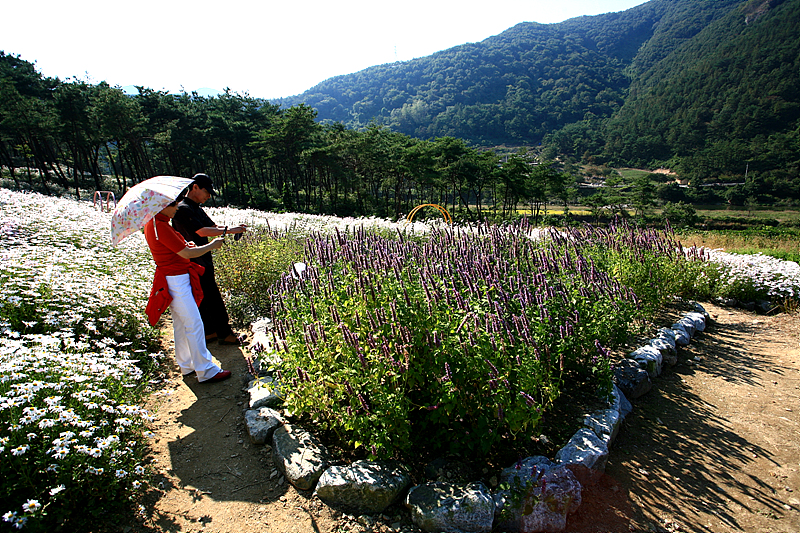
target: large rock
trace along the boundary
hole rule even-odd
[[[604,441],[607,447],[610,447],[617,435],[620,427],[622,419],[618,410],[609,407],[609,409],[601,410],[585,416],[583,425],[592,430],[600,439]]]
[[[649,392],[652,386],[648,372],[640,367],[636,361],[629,359],[624,359],[615,364],[614,371],[614,382],[626,398],[633,400]]]
[[[760,313],[765,314],[769,314],[778,307],[775,306],[769,301],[764,300],[760,300],[756,302],[756,310]]]
[[[283,424],[283,420],[280,414],[272,409],[265,407],[257,409],[247,410],[245,413],[245,423],[252,443],[257,444],[263,444],[270,440],[276,428]]]
[[[540,477],[542,473],[557,466],[556,464],[544,456],[531,456],[519,461],[510,467],[503,469],[500,475],[500,485],[509,487],[526,480]],[[496,494],[501,494],[505,493],[507,489],[503,489]],[[499,513],[503,505],[500,505],[495,511]]]
[[[453,485],[441,482],[429,482],[411,488],[406,498],[406,506],[410,509],[413,523],[422,530],[430,532],[469,533],[491,533],[494,518],[495,504],[486,486],[479,482],[466,485]]]
[[[701,332],[705,330],[706,320],[705,316],[701,313],[697,312],[691,312],[686,314],[683,320],[690,321],[697,332]]]
[[[695,320],[687,316],[683,316],[677,323],[677,325],[683,326],[683,327],[690,337],[694,337],[697,330]]]
[[[640,367],[646,370],[650,377],[656,377],[661,374],[662,368],[663,357],[660,351],[656,348],[650,345],[646,345],[639,348],[630,353],[627,357],[636,361]]]
[[[606,463],[608,459],[609,451],[605,441],[599,437],[590,428],[582,428],[576,432],[567,444],[556,453],[555,459],[558,464],[579,464],[600,472],[604,471]]]
[[[356,515],[381,513],[399,497],[411,485],[411,479],[407,471],[398,464],[366,461],[358,461],[346,466],[330,466],[319,478],[316,489],[317,497],[330,506]]]
[[[495,495],[498,519],[496,530],[507,532],[529,533],[542,532],[560,532],[565,530],[568,516],[578,508],[582,502],[581,485],[570,469],[565,465],[554,465],[546,460],[542,461],[535,458],[527,458],[519,469],[517,465],[503,471],[501,475],[504,489]],[[531,459],[536,460],[530,464]]]
[[[675,335],[676,340],[676,344],[680,346],[686,346],[690,343],[693,332],[687,331],[686,325],[680,322],[673,324],[671,328]]]
[[[324,446],[312,435],[301,428],[289,424],[285,424],[275,430],[272,437],[273,459],[276,466],[285,476],[290,483],[299,489],[304,490],[312,489],[328,465],[328,453]]]
[[[677,346],[674,332],[668,328],[661,328],[658,333],[657,337],[649,341],[649,345],[659,350],[663,358],[663,363],[673,367],[676,364],[678,359],[677,354]]]
[[[691,304],[694,311],[703,315],[706,324],[709,324],[712,320],[711,316],[700,303],[693,301],[692,300]]]
[[[730,307],[737,307],[739,303],[735,298],[725,297],[717,297],[713,300],[719,305]]]
[[[620,421],[624,419],[633,409],[632,405],[616,384],[614,384],[612,388],[612,396],[610,408],[614,409],[619,413]]]
[[[258,409],[262,407],[279,407],[283,402],[283,397],[281,391],[281,387],[279,383],[271,377],[261,377],[251,381],[246,388],[249,395],[249,409]]]

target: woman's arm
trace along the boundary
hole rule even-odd
[[[212,250],[221,248],[224,243],[224,239],[220,238],[217,238],[205,245],[201,246],[188,246],[176,253],[182,257],[188,259],[199,257]]]

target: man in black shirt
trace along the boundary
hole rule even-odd
[[[204,173],[194,175],[194,181],[184,199],[178,206],[177,212],[172,220],[172,225],[187,241],[199,246],[206,244],[209,237],[224,236],[229,233],[236,234],[246,231],[246,226],[242,225],[231,227],[216,225],[200,206],[211,198],[215,193],[211,179]],[[212,256],[210,252],[191,260],[205,267],[205,271],[200,280],[204,296],[199,308],[203,322],[207,342],[217,339],[221,345],[240,345],[241,341],[233,332],[229,324],[229,316],[215,279]]]

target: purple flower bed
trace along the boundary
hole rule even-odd
[[[271,293],[274,345],[282,360],[276,377],[285,384],[287,409],[307,416],[371,458],[401,457],[417,446],[439,451],[473,455],[486,455],[499,440],[513,441],[533,437],[542,414],[563,391],[565,375],[577,375],[595,382],[600,395],[611,392],[610,348],[626,339],[637,321],[658,308],[674,287],[667,280],[689,261],[666,233],[639,230],[622,225],[603,230],[589,227],[532,239],[532,229],[524,224],[503,227],[488,225],[434,231],[421,238],[356,231],[309,238],[306,243],[306,268],[302,276],[286,274]]]

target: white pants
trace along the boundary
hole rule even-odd
[[[203,323],[192,292],[189,274],[174,276],[166,276],[170,296],[173,298],[170,307],[173,324],[176,362],[185,376],[195,370],[198,381],[202,382],[212,378],[222,369],[214,363],[212,354],[207,350]]]

